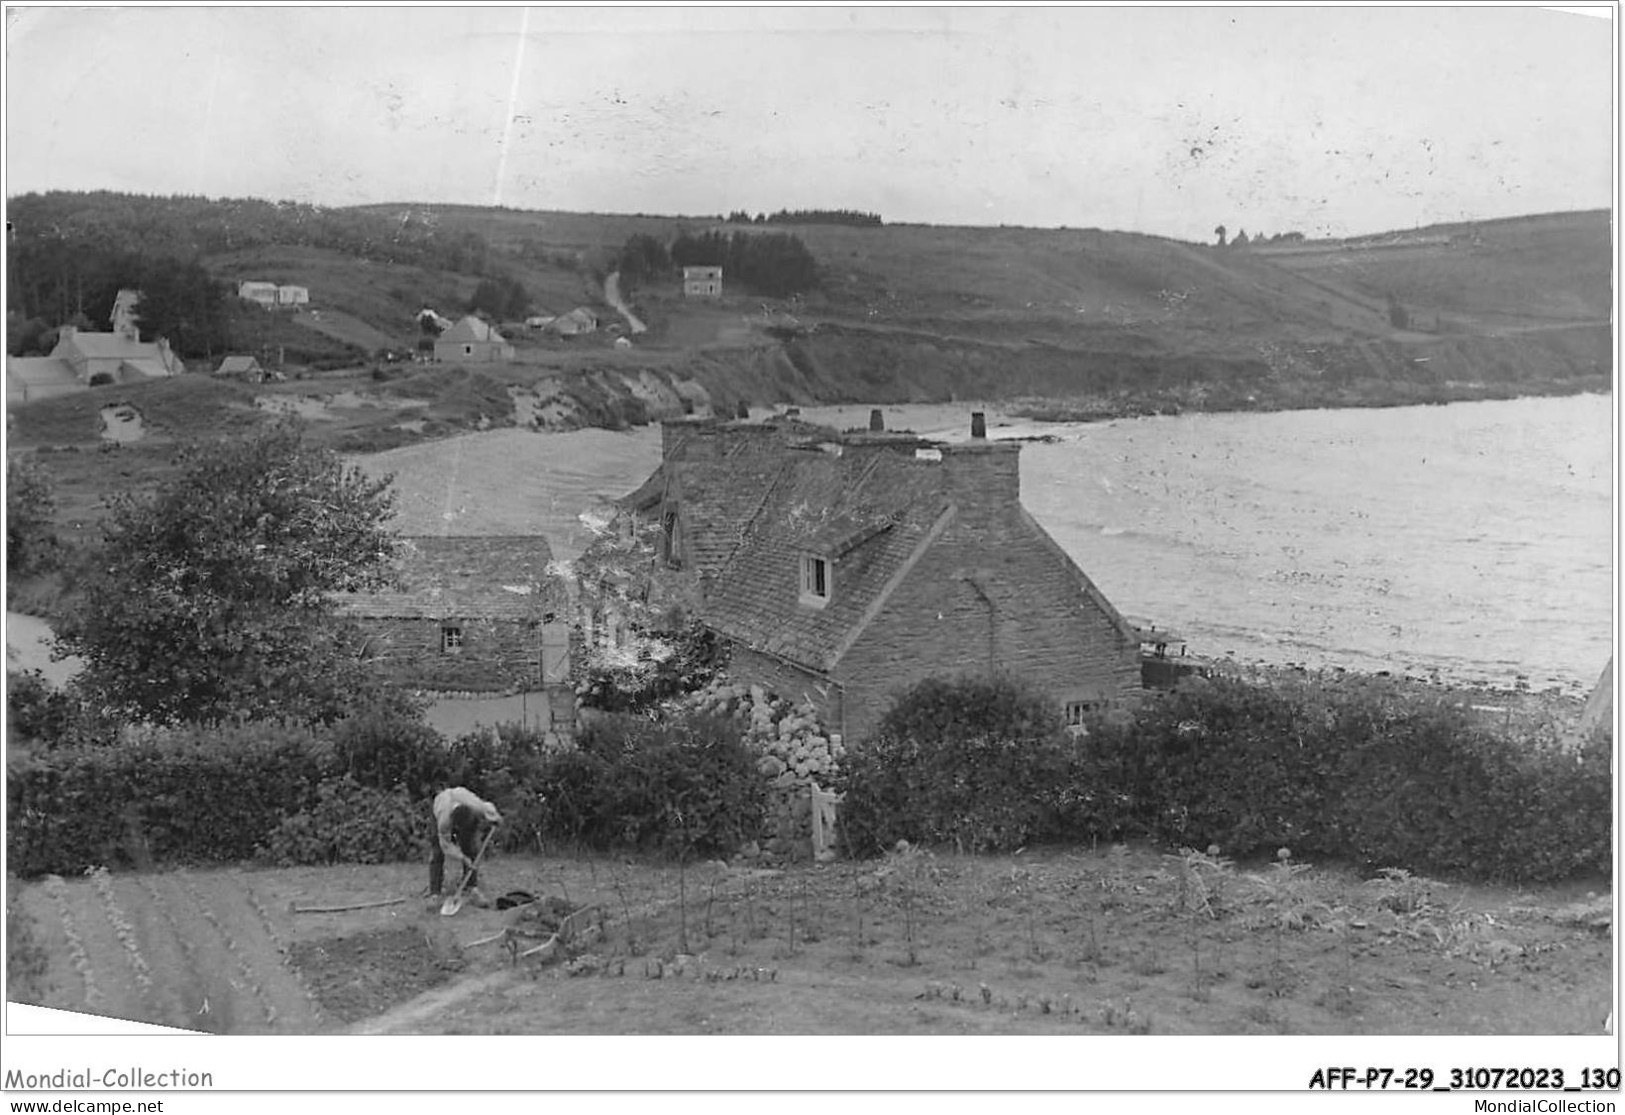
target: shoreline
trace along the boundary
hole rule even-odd
[[[1416,406],[1441,406],[1458,403],[1614,394],[1611,376],[1597,376],[1535,384],[1460,384],[1424,385],[1409,383],[1386,385],[1374,394],[1356,389],[1329,397],[1258,397],[1256,392],[1245,396],[1235,389],[1216,399],[1194,388],[1111,399],[1087,396],[1061,397],[1033,396],[1012,400],[998,409],[1007,416],[1048,424],[1078,424],[1134,418],[1178,416],[1188,414],[1279,413],[1297,411],[1383,409]]]

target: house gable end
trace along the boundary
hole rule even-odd
[[[1032,535],[1053,558],[1065,567],[1068,573],[1082,591],[1084,596],[1121,632],[1124,638],[1137,646],[1138,638],[1135,626],[1128,622],[1101,592],[1081,568],[1027,510],[1022,507],[1020,519]]]

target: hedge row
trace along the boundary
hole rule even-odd
[[[901,697],[874,738],[847,751],[837,787],[846,791],[838,831],[850,854],[869,855],[905,839],[978,851],[1009,850],[1040,841],[1084,843],[1144,836],[1175,846],[1219,846],[1233,858],[1289,847],[1297,859],[1326,858],[1427,873],[1526,882],[1612,873],[1612,745],[1606,731],[1575,747],[1495,730],[1458,704],[1373,678],[1319,678],[1268,685],[1215,677],[1149,699],[1134,714],[1096,721],[1082,740],[1070,737],[1051,703],[1011,681],[926,681]],[[513,728],[446,741],[406,711],[373,711],[324,733],[267,725],[155,733],[137,742],[12,749],[8,758],[8,860],[17,874],[75,873],[95,864],[382,861],[420,856],[429,840],[427,798],[441,786],[464,784],[503,808],[499,847],[515,850],[558,841],[599,848],[634,847],[680,854],[724,855],[755,839],[763,828],[763,781],[740,719],[692,713],[604,717],[585,728],[576,750],[549,750],[538,736]]]
[[[173,732],[111,746],[81,746],[31,752],[17,749],[8,756],[7,858],[9,870],[25,876],[51,872],[70,875],[96,864],[192,864],[234,862],[252,858],[259,843],[286,816],[305,808],[331,763],[331,747],[308,731],[263,725],[203,732]]]
[[[1271,684],[1220,676],[1149,699],[1132,715],[1098,720],[1081,741],[1065,734],[1054,708],[1013,682],[926,682],[902,698],[872,744],[847,765],[843,825],[850,850],[867,855],[900,839],[957,844],[970,850],[1011,849],[1036,841],[1087,842],[1143,836],[1174,846],[1220,846],[1226,855],[1243,857],[1288,846],[1294,854],[1463,877],[1529,882],[1612,872],[1612,738],[1605,732],[1574,746],[1495,731],[1458,702],[1379,679],[1324,677]]]
[[[514,727],[447,740],[407,713],[376,712],[344,722],[328,733],[267,724],[225,729],[160,730],[137,742],[13,750],[8,759],[8,864],[19,875],[75,874],[91,866],[233,863],[255,859],[276,864],[397,861],[426,855],[431,837],[428,801],[443,786],[464,785],[497,804],[504,814],[497,847],[515,851],[555,840],[595,847],[635,847],[680,854],[729,854],[761,832],[764,788],[753,757],[742,744],[738,724],[710,717],[681,717],[659,725],[643,717],[606,717],[584,735],[578,750],[550,750],[539,736]]]
[[[1236,856],[1286,845],[1296,854],[1347,859],[1369,867],[1398,866],[1413,871],[1512,881],[1541,881],[1612,872],[1612,739],[1606,732],[1570,747],[1553,738],[1530,738],[1495,729],[1454,698],[1375,678],[1309,678],[1263,686],[1243,679],[1221,678],[1186,686],[1144,708],[1131,724],[1098,730],[1085,754],[1084,769],[1117,776],[1135,820],[1155,836],[1175,844],[1202,847],[1214,841]]]

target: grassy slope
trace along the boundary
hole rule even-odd
[[[791,231],[802,238],[826,269],[828,291],[810,303],[836,317],[908,321],[948,315],[973,325],[989,319],[1058,320],[1083,329],[1121,323],[1275,329],[1312,336],[1389,334],[1385,298],[1391,290],[1419,316],[1442,310],[1460,315],[1462,328],[1494,330],[1507,313],[1548,322],[1606,321],[1611,303],[1609,213],[1596,210],[1414,230],[1410,238],[1452,238],[1453,244],[1408,248],[1381,247],[1382,237],[1230,251],[1145,235],[1094,230],[917,226],[766,226],[765,231]],[[479,232],[499,248],[528,242],[601,259],[634,232],[670,237],[683,229],[746,229],[702,219],[444,208],[437,210],[443,225]]]
[[[364,374],[257,389],[196,379],[110,388],[15,408],[14,443],[29,448],[77,445],[81,452],[47,455],[63,503],[59,519],[73,536],[96,516],[104,492],[162,475],[172,439],[195,431],[225,432],[272,417],[254,406],[254,394],[355,392],[389,405],[333,407],[310,425],[315,439],[347,453],[386,448],[516,420],[506,389],[517,383],[575,399],[577,421],[613,424],[642,369],[702,387],[720,404],[939,401],[954,398],[1059,400],[1075,416],[1198,408],[1385,404],[1609,387],[1612,368],[1609,213],[1587,212],[1439,227],[1381,237],[1236,250],[1102,230],[795,226],[824,266],[827,288],[788,308],[815,331],[788,345],[764,330],[763,301],[737,291],[717,303],[687,303],[668,284],[638,292],[634,304],[652,327],[629,351],[614,350],[605,334],[569,341],[518,337],[520,364],[467,372],[441,367],[396,369],[379,382]],[[410,348],[418,338],[414,315],[425,303],[452,313],[471,296],[477,278],[298,247],[263,247],[214,256],[206,262],[222,279],[270,278],[307,284],[323,320],[251,313],[262,351],[284,344],[342,357],[350,345]],[[481,233],[544,310],[594,302],[596,275],[615,246],[637,231],[664,237],[713,225],[697,219],[439,208],[442,225]],[[138,406],[153,437],[109,454],[96,453],[99,407],[122,400]],[[1413,331],[1394,330],[1386,312],[1390,292],[1412,313]]]

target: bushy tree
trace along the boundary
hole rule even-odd
[[[478,285],[467,308],[472,312],[483,313],[495,319],[512,319],[524,317],[528,311],[530,298],[525,288],[517,279],[504,275],[482,280]]]
[[[799,237],[782,233],[707,232],[699,235],[680,234],[669,251],[672,261],[679,266],[719,266],[724,269],[724,283],[737,284],[750,291],[773,297],[781,297],[814,289],[820,284],[816,261]]]
[[[649,234],[639,233],[629,237],[617,256],[616,265],[620,275],[623,289],[629,291],[637,289],[646,279],[660,275],[670,269],[672,261],[665,244]]]
[[[82,685],[104,705],[122,714],[161,723],[218,721],[234,718],[278,717],[327,722],[337,718],[369,688],[353,629],[337,615],[332,594],[384,585],[394,542],[381,525],[393,508],[388,479],[373,480],[342,466],[334,454],[305,445],[296,426],[284,424],[246,438],[192,444],[179,451],[176,475],[151,494],[114,496],[80,596],[59,632],[58,650],[84,658]]]
[[[1387,314],[1392,326],[1397,329],[1408,329],[1410,325],[1410,314],[1391,291],[1387,296]]]
[[[212,358],[214,354],[230,346],[230,320],[227,285],[211,277],[201,264],[164,257],[146,263],[123,284],[139,290],[140,299],[136,307],[136,317],[143,340],[151,342],[164,337],[181,356]]]
[[[849,750],[841,774],[846,801],[842,816],[850,851],[870,855],[899,841],[953,844],[967,851],[1011,851],[1031,841],[1056,837],[1062,830],[1074,750],[1057,705],[1042,693],[1013,677],[929,677],[898,695],[872,738]]]
[[[8,577],[27,576],[48,568],[55,559],[57,543],[52,527],[55,502],[52,484],[46,471],[30,456],[14,453],[7,457],[6,518]]]

